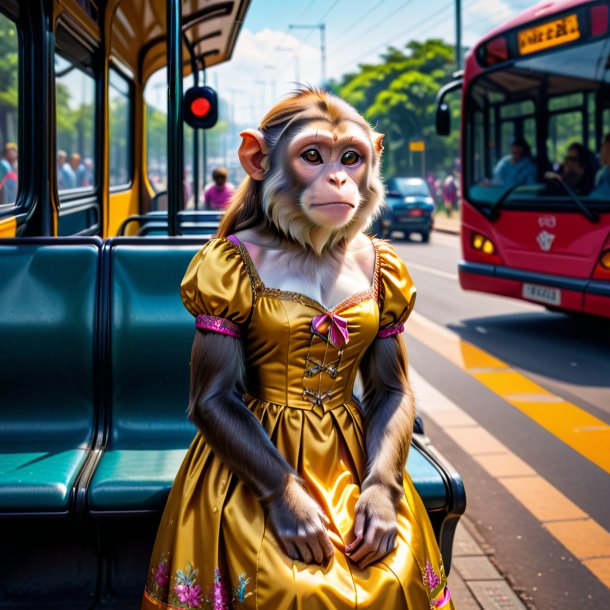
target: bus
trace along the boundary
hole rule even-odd
[[[250,0],[41,0],[0,0],[0,297],[0,609],[28,608],[93,609],[137,608],[146,580],[151,552],[168,493],[196,430],[187,417],[190,354],[195,331],[192,317],[180,300],[179,285],[188,265],[219,222],[197,209],[197,170],[205,152],[203,135],[183,125],[183,84],[201,82],[204,71],[231,58]],[[430,517],[448,571],[451,565],[453,534],[466,502],[462,478],[435,450],[419,426],[406,464]],[[187,207],[184,186],[185,165],[190,159],[194,173],[192,207]],[[153,88],[153,109],[146,93]]]
[[[541,304],[549,309],[610,317],[610,48],[609,5],[608,1],[552,0],[537,4],[488,34],[467,55],[464,70],[440,90],[437,100],[437,132],[446,136],[450,129],[450,110],[447,95],[462,88],[461,141],[461,243],[463,259],[459,263],[459,280],[464,289],[511,297]]]

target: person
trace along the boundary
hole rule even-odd
[[[600,161],[601,167],[596,175],[594,183],[594,188],[589,195],[594,198],[610,199],[610,132],[604,136],[600,152]]]
[[[404,263],[389,243],[369,237],[363,232],[383,203],[384,189],[380,174],[382,138],[351,106],[328,91],[303,88],[271,108],[257,129],[244,130],[238,157],[247,174],[232,200],[217,233],[191,261],[181,285],[181,296],[197,327],[192,349],[189,415],[199,428],[172,487],[157,535],[140,609],[168,610],[172,608],[345,610],[354,609],[453,610],[442,559],[427,512],[404,467],[413,429],[414,408],[402,331],[415,302],[415,288]],[[364,388],[361,401],[353,399],[353,384],[360,368]]]
[[[204,193],[205,208],[213,210],[220,210],[224,209],[228,206],[234,191],[233,187],[228,181],[228,170],[222,166],[213,171],[212,176],[214,183],[208,186]]]
[[[63,150],[59,150],[57,153],[57,164],[58,172],[57,176],[58,180],[58,191],[64,190],[73,189],[77,186],[76,179],[76,175],[69,162],[67,153]]]
[[[517,185],[524,185],[535,184],[537,179],[537,171],[536,166],[531,156],[531,150],[529,145],[525,139],[518,137],[513,140],[511,144],[511,153],[505,156],[499,160],[494,169],[490,185],[510,187]]]
[[[18,156],[17,147],[15,143],[10,142],[4,145],[2,157],[0,161],[0,203],[14,203],[16,200],[18,180],[17,171],[17,162]]]
[[[597,167],[597,162],[594,156],[589,149],[580,143],[574,142],[569,146],[559,173],[549,171],[545,173],[544,177],[547,182],[547,185],[543,194],[550,195],[566,195],[566,189],[559,183],[564,182],[575,194],[585,196],[589,194],[593,188],[594,184]]]
[[[82,161],[82,158],[80,154],[75,152],[71,154],[70,161],[70,167],[74,173],[75,179],[75,186],[80,187],[89,186],[87,179],[87,173],[85,165]]]
[[[458,196],[455,178],[452,172],[449,173],[443,182],[443,199],[444,207],[447,217],[451,217],[452,211],[457,208],[457,202]]]

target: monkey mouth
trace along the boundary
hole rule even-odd
[[[335,206],[339,207],[344,206],[348,206],[352,208],[355,208],[354,204],[350,203],[351,202],[337,201],[329,201],[331,202],[317,203],[312,203],[311,206],[312,208],[317,207]]]

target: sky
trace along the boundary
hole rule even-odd
[[[402,48],[408,41],[440,38],[455,45],[455,0],[252,0],[231,61],[209,70],[207,84],[217,88],[219,95],[230,102],[235,122],[255,126],[268,108],[294,88],[294,82],[319,85],[322,75],[320,23],[325,24],[326,62],[326,78],[340,79],[343,74],[357,70],[360,63],[377,63],[385,49],[391,46]],[[535,3],[525,0],[462,0],[462,46],[471,46],[487,32]]]

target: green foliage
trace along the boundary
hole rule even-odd
[[[436,96],[441,86],[450,80],[455,64],[453,48],[441,40],[432,39],[424,42],[412,41],[405,45],[405,51],[392,47],[382,55],[380,64],[361,65],[359,72],[345,75],[340,83],[335,83],[333,87],[336,92],[360,111],[376,130],[385,134],[384,171],[386,176],[394,174],[420,174],[422,170],[421,153],[410,153],[408,143],[413,140],[425,140],[427,172],[453,169],[458,150],[459,103],[451,105],[454,111],[453,132],[449,139],[436,136],[435,125]]]

